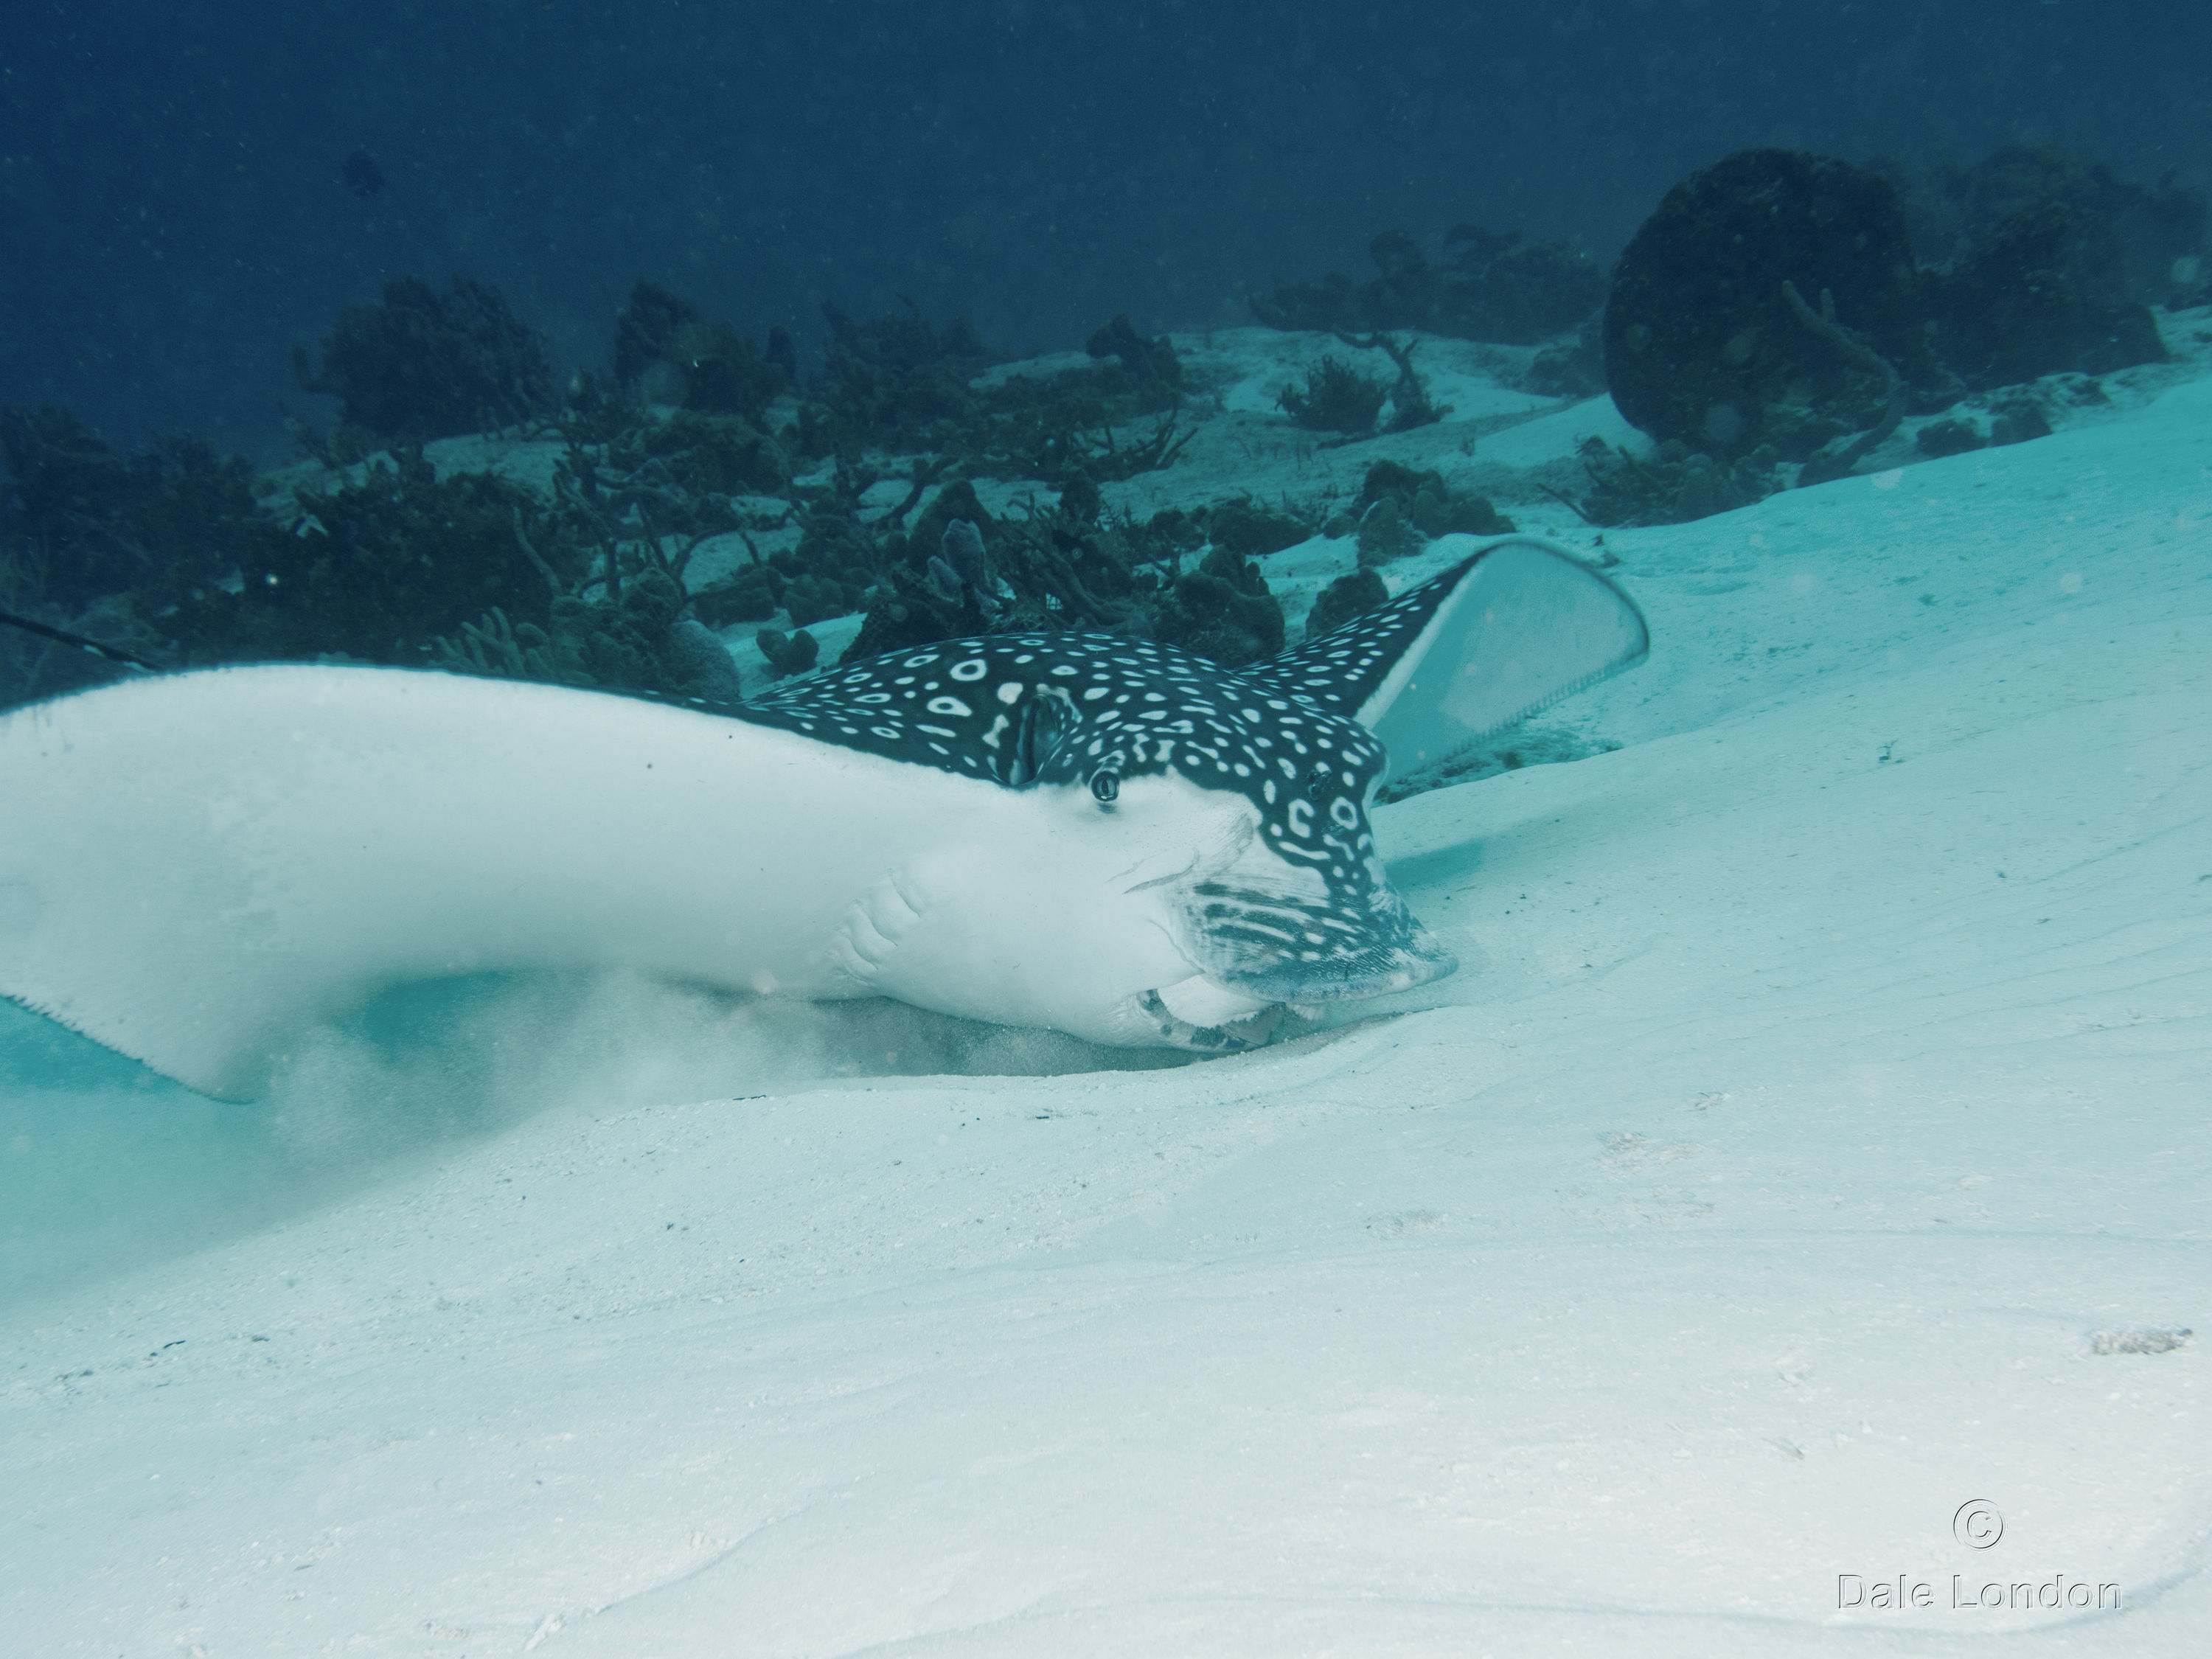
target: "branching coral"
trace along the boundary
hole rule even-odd
[[[1392,414],[1385,429],[1392,434],[1400,433],[1440,422],[1451,410],[1435,403],[1413,366],[1413,344],[1402,344],[1387,334],[1378,332],[1362,338],[1340,332],[1338,337],[1346,344],[1360,349],[1382,349],[1395,367],[1398,374],[1388,394]]]
[[[1363,436],[1371,434],[1390,388],[1362,374],[1338,358],[1325,356],[1318,365],[1308,372],[1305,388],[1285,385],[1277,403],[1296,425],[1308,429]]]
[[[391,463],[373,463],[356,483],[301,498],[291,533],[265,539],[240,562],[240,590],[231,602],[210,616],[197,643],[210,653],[235,657],[295,657],[335,653],[368,661],[417,661],[434,638],[495,607],[542,623],[558,588],[581,574],[581,560],[552,538],[544,510],[520,488],[490,476],[464,474],[441,480],[419,449],[405,449]],[[533,543],[556,550],[564,564],[551,579]],[[534,520],[541,528],[534,539],[526,526]]]
[[[1784,294],[1794,315],[1808,329],[1833,343],[1844,356],[1883,380],[1885,387],[1881,413],[1875,424],[1838,451],[1822,449],[1808,459],[1800,472],[1800,485],[1810,485],[1849,475],[1861,459],[1896,431],[1906,409],[1907,389],[1903,378],[1891,363],[1858,336],[1838,323],[1832,292],[1821,290],[1821,310],[1815,313],[1791,282],[1784,282]]]

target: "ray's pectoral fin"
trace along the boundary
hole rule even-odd
[[[1647,624],[1634,603],[1606,577],[1560,550],[1534,538],[1516,538],[1489,548],[1476,558],[1358,717],[1383,741],[1401,776],[1421,771],[1528,718],[1572,693],[1641,661],[1650,650]]]
[[[1650,650],[1647,626],[1632,599],[1565,548],[1534,537],[1517,535],[1480,545],[1471,536],[1443,538],[1475,550],[1441,574],[1301,647],[1246,671],[1247,679],[1282,695],[1296,696],[1362,723],[1384,743],[1398,776],[1425,771],[1581,689],[1640,662]]]

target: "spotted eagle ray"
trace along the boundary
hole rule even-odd
[[[1376,854],[1369,808],[1389,764],[1416,772],[1645,655],[1649,636],[1637,608],[1606,579],[1546,542],[1517,537],[1481,546],[1432,579],[1300,647],[1236,672],[1167,646],[1113,635],[1039,632],[957,640],[817,672],[738,704],[706,704],[400,668],[262,665],[149,676],[0,715],[0,993],[205,1093],[256,1094],[305,1033],[394,985],[484,971],[621,967],[732,990],[823,998],[883,995],[951,1016],[1064,1031],[1107,1045],[1227,1050],[1265,1041],[1283,1020],[1450,974],[1457,963],[1408,913]]]

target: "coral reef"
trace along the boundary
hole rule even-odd
[[[969,568],[961,571],[966,582],[987,593],[990,631],[1024,631],[1069,628],[1144,636],[1155,633],[1165,570],[1139,566],[1146,550],[1127,524],[1101,527],[1079,526],[1055,513],[1032,513],[1024,520],[1002,522],[999,539],[990,550],[989,571],[979,583]],[[956,550],[948,540],[947,557]]]
[[[1119,314],[1091,333],[1084,358],[1000,365],[966,323],[931,324],[914,305],[864,323],[825,306],[830,339],[820,371],[802,380],[796,343],[772,330],[764,347],[662,286],[640,281],[617,319],[610,368],[581,372],[556,399],[544,349],[493,290],[456,277],[447,295],[405,277],[341,316],[301,384],[342,398],[345,415],[328,443],[299,430],[322,465],[268,482],[185,440],[125,457],[59,410],[0,410],[0,603],[46,631],[0,645],[9,694],[105,670],[70,639],[166,663],[331,655],[719,699],[735,694],[738,667],[711,630],[745,624],[774,673],[805,673],[822,659],[813,627],[860,613],[847,659],[975,633],[1083,629],[1165,641],[1237,665],[1280,647],[1284,616],[1256,562],[1312,535],[1357,538],[1358,567],[1315,601],[1310,635],[1381,602],[1380,567],[1455,532],[1493,536],[1514,528],[1485,498],[1455,495],[1439,471],[1376,461],[1353,501],[1224,499],[1136,516],[1113,510],[1114,484],[1173,465],[1189,441],[1185,387],[1218,413],[1224,392],[1210,356],[1200,386],[1171,343]],[[1915,218],[1950,227],[1941,261],[1916,267],[1895,179],[1791,151],[1745,151],[1679,184],[1630,246],[1601,319],[1598,271],[1577,248],[1457,226],[1437,259],[1399,232],[1375,240],[1376,277],[1281,289],[1254,308],[1272,323],[1332,330],[1336,348],[1279,399],[1291,420],[1334,441],[1293,445],[1302,471],[1315,452],[1439,421],[1407,329],[1540,343],[1523,384],[1562,397],[1610,382],[1624,411],[1662,436],[1652,456],[1590,442],[1566,503],[1597,525],[1672,523],[1739,507],[1782,485],[1850,473],[1916,413],[1960,412],[1918,428],[1918,452],[1942,455],[2043,433],[2060,404],[2101,395],[2094,380],[2049,379],[2054,368],[2099,371],[2154,353],[2157,335],[2130,284],[2198,278],[2203,201],[2168,181],[2148,191],[2051,151],[2014,149],[1978,168],[1905,181]],[[425,438],[525,421],[534,490],[489,473],[440,473],[475,446],[422,449]],[[693,591],[685,575],[708,539],[714,579]],[[1389,357],[1393,375],[1362,373],[1360,352]]]
[[[908,562],[890,570],[888,586],[878,588],[856,637],[841,661],[858,661],[891,652],[983,632],[998,608],[982,532],[975,520],[933,514],[933,541],[921,530],[911,539],[907,557],[926,553],[920,571]],[[962,488],[972,506],[972,485]]]
[[[2155,190],[2134,185],[2051,146],[2011,146],[1974,167],[1911,174],[1892,161],[1869,167],[1783,150],[1744,150],[1677,184],[1632,240],[1616,268],[1603,325],[1606,380],[1623,415],[1655,438],[1705,452],[1723,468],[1761,449],[1802,465],[1801,484],[1846,475],[1911,412],[1938,412],[1966,394],[2065,373],[2096,374],[2166,358],[2146,298],[2172,297],[2194,270],[2208,216],[2203,196],[2165,179]],[[1690,495],[1649,488],[1611,463],[1597,512],[1632,511],[1639,523],[1748,488],[1744,479],[1683,477]],[[1907,220],[1923,240],[1917,257]]]
[[[464,474],[441,480],[418,448],[405,448],[391,461],[370,463],[358,482],[301,497],[291,533],[262,540],[240,561],[240,590],[205,608],[198,647],[230,659],[299,658],[332,653],[368,662],[419,662],[435,640],[495,608],[543,625],[553,601],[581,566],[543,531],[545,515],[526,492],[492,476]],[[532,527],[562,564],[553,568],[532,551]]]
[[[2054,431],[2046,411],[2033,397],[1991,399],[1992,414],[1990,440],[1993,446],[2002,446],[2051,435]]]
[[[1419,551],[1429,539],[1407,520],[1396,499],[1386,495],[1370,505],[1359,518],[1356,535],[1358,562],[1363,568],[1382,565]]]
[[[1363,525],[1377,504],[1390,501],[1401,519],[1429,540],[1450,533],[1494,535],[1511,533],[1516,527],[1512,520],[1498,513],[1487,499],[1479,495],[1460,496],[1452,492],[1437,471],[1418,471],[1386,459],[1370,463],[1351,513]]]
[[[1177,430],[1180,396],[1165,380],[1136,376],[1117,362],[1048,377],[1018,377],[979,395],[976,416],[952,445],[964,471],[975,477],[1034,478],[1064,489],[1080,477],[1091,483],[1118,481],[1170,465],[1189,438]],[[1125,444],[1115,428],[1148,415],[1158,416],[1149,434]]]
[[[800,441],[806,454],[856,458],[871,446],[914,450],[957,448],[959,429],[975,417],[978,405],[968,381],[991,362],[990,355],[965,319],[956,319],[941,331],[928,324],[909,301],[908,309],[861,323],[826,302],[822,309],[830,332],[823,372],[808,387],[800,417]]]
[[[1800,485],[1809,485],[1850,475],[1858,461],[1897,430],[1906,407],[1906,388],[1897,369],[1856,333],[1842,326],[1837,319],[1832,293],[1823,289],[1818,313],[1808,304],[1792,283],[1784,282],[1783,293],[1794,315],[1811,332],[1830,342],[1847,362],[1853,362],[1879,380],[1883,388],[1881,407],[1873,423],[1863,432],[1840,446],[1824,447],[1805,459],[1798,479]]]
[[[1087,471],[1079,467],[1070,471],[1061,487],[1059,503],[1061,511],[1073,520],[1082,523],[1096,523],[1103,509],[1103,501],[1097,483]]]
[[[1462,222],[1446,233],[1447,267],[1441,325],[1429,331],[1503,343],[1533,344],[1562,335],[1596,313],[1606,296],[1607,274],[1577,243],[1562,240],[1526,241],[1519,233],[1499,233]]]
[[[1388,334],[1377,332],[1363,338],[1347,335],[1338,336],[1347,344],[1361,349],[1382,349],[1389,358],[1397,372],[1388,395],[1391,415],[1383,429],[1395,434],[1439,422],[1451,410],[1435,403],[1413,365],[1413,343],[1401,343]]]
[[[673,404],[707,414],[736,416],[756,428],[763,423],[769,404],[795,376],[796,357],[786,334],[780,361],[772,360],[726,322],[705,318],[692,302],[652,283],[640,280],[617,319],[613,354],[616,380],[631,395],[649,404]]]
[[[1154,623],[1154,637],[1233,669],[1279,653],[1285,645],[1285,626],[1279,602],[1267,588],[1257,565],[1223,548],[1206,556],[1198,570],[1178,578]]]
[[[1523,380],[1525,389],[1540,396],[1585,398],[1606,392],[1602,310],[1587,318],[1572,339],[1549,345],[1536,356]]]
[[[0,505],[0,545],[35,601],[75,610],[109,594],[133,593],[151,615],[176,604],[190,588],[214,585],[232,568],[237,542],[253,540],[258,523],[250,471],[241,458],[220,456],[204,441],[188,437],[161,437],[151,453],[126,456],[87,429],[72,412],[49,405],[34,411],[11,406],[0,409],[0,465],[5,468],[7,489]]]
[[[413,276],[386,279],[380,303],[348,307],[320,343],[321,368],[313,371],[306,348],[295,348],[295,373],[303,390],[342,399],[342,436],[351,441],[355,453],[386,442],[414,442],[514,424],[551,414],[558,402],[544,340],[515,319],[499,290],[456,275],[444,296]]]
[[[87,637],[135,657],[180,661],[204,627],[208,612],[230,601],[223,587],[237,562],[284,538],[258,507],[247,465],[191,437],[161,437],[149,453],[124,454],[91,432],[69,410],[46,406],[38,410],[0,407],[0,607],[52,629]],[[47,635],[33,639],[11,629],[0,635],[0,704],[58,692],[112,676],[112,665]]]
[[[643,422],[625,430],[609,453],[613,464],[659,479],[693,495],[727,496],[742,494],[781,495],[790,488],[791,464],[781,444],[739,418],[678,410],[663,422]]]
[[[756,645],[777,678],[785,678],[807,672],[815,666],[818,655],[818,642],[802,627],[788,636],[776,629],[763,629],[756,635]]]
[[[1589,487],[1578,500],[1552,492],[1589,524],[1607,527],[1688,522],[1753,503],[1782,487],[1775,470],[1779,459],[1771,446],[1764,446],[1731,463],[1719,460],[1675,439],[1660,446],[1656,456],[1644,461],[1593,436],[1580,447],[1580,458]]]
[[[2150,312],[2127,293],[2125,248],[2110,222],[2099,213],[2057,200],[2027,207],[1997,223],[1952,270],[1929,276],[1940,349],[1968,385],[1978,388],[2014,384],[2056,373],[2102,374],[2137,364],[2166,361],[2166,353]]]
[[[1800,459],[1840,431],[1875,425],[1888,403],[1894,373],[1926,408],[1940,408],[1958,389],[1930,352],[1902,210],[1890,181],[1849,163],[1778,149],[1741,151],[1677,184],[1632,238],[1616,267],[1603,323],[1606,378],[1623,416],[1659,441],[1677,440],[1729,461],[1770,442],[1788,459]],[[1835,332],[1808,325],[1788,296],[1791,286],[1801,295],[1826,295],[1822,313],[1867,349],[1845,349]],[[1826,413],[1835,423],[1820,434],[1780,416],[1789,408]],[[1882,376],[1869,373],[1868,352],[1887,365]]]
[[[971,477],[1033,478],[1063,489],[1080,475],[1093,483],[1123,479],[1171,464],[1188,437],[1176,429],[1182,368],[1169,341],[1141,337],[1123,316],[1092,336],[1096,364],[1050,375],[1013,375],[985,387],[972,384],[993,359],[964,320],[936,329],[909,308],[863,325],[828,307],[832,337],[823,372],[805,386],[793,441],[804,456],[836,455],[846,466],[858,466],[869,453],[933,453],[940,470],[956,467]],[[1115,429],[1145,416],[1158,416],[1148,434],[1130,435]]]
[[[208,594],[191,612],[195,655],[219,659],[328,656],[546,679],[557,683],[712,696],[728,695],[736,678],[726,653],[692,617],[684,574],[693,552],[708,536],[735,528],[738,515],[714,485],[744,482],[726,471],[755,435],[732,417],[679,414],[665,422],[646,418],[611,445],[572,441],[555,471],[550,501],[491,474],[439,475],[417,447],[295,491],[286,526],[240,560],[237,588]],[[748,438],[732,452],[732,429]]]
[[[985,631],[985,620],[972,589],[948,595],[946,584],[937,584],[903,568],[892,570],[886,586],[879,589],[854,640],[840,661],[855,661]]]
[[[1927,423],[1914,434],[1915,449],[1925,458],[1938,459],[1985,447],[2002,447],[2051,434],[2054,428],[2037,388],[2020,386],[1970,400],[1964,415]],[[2096,381],[2083,380],[2063,390],[2075,394],[2083,401],[2096,402]],[[1977,419],[1972,405],[1979,405],[1986,415]]]
[[[1376,236],[1369,251],[1381,274],[1364,284],[1337,272],[1317,283],[1278,283],[1272,295],[1251,298],[1252,313],[1265,325],[1283,329],[1354,333],[1413,329],[1440,335],[1504,343],[1533,344],[1574,329],[1599,307],[1605,296],[1605,273],[1577,245],[1563,240],[1526,240],[1520,235],[1462,222],[1446,234],[1444,263],[1431,264],[1413,235],[1389,230]]]
[[[1096,359],[1115,357],[1139,386],[1178,392],[1183,383],[1182,365],[1167,337],[1148,339],[1139,335],[1127,313],[1121,313],[1091,334],[1085,345],[1088,355]]]
[[[884,575],[870,591],[863,626],[842,659],[848,661],[970,634],[1078,629],[1160,639],[1235,665],[1279,650],[1285,628],[1279,602],[1268,590],[1258,567],[1233,544],[1243,535],[1284,546],[1304,538],[1303,527],[1241,502],[1224,503],[1210,515],[1230,541],[1217,543],[1194,571],[1183,571],[1182,560],[1206,540],[1205,526],[1189,514],[1165,511],[1142,526],[1127,518],[1080,518],[1060,506],[1030,508],[1021,517],[994,521],[982,513],[970,485],[963,481],[947,488],[918,521]]]
[[[1364,565],[1352,573],[1336,579],[1316,595],[1305,623],[1305,636],[1308,642],[1344,624],[1354,617],[1384,604],[1389,596],[1382,580],[1374,570]]]
[[[787,583],[781,572],[759,557],[756,549],[753,561],[693,593],[693,613],[708,627],[721,628],[740,622],[771,620],[781,608]]]
[[[1182,557],[1204,542],[1203,521],[1174,514],[1160,526],[1110,520],[1098,484],[1171,463],[1188,437],[1177,421],[1182,368],[1170,344],[1118,318],[1097,333],[1098,358],[1083,369],[971,386],[989,356],[964,323],[934,329],[914,310],[862,325],[831,310],[828,363],[800,392],[798,419],[771,431],[768,411],[796,374],[789,336],[771,332],[766,351],[665,289],[640,283],[618,321],[611,372],[581,373],[556,407],[539,345],[492,291],[457,279],[451,296],[405,279],[387,285],[383,304],[349,309],[324,343],[320,375],[298,363],[304,385],[345,398],[345,419],[328,444],[295,427],[321,465],[260,501],[245,465],[182,441],[148,458],[118,456],[63,411],[10,411],[0,423],[11,482],[0,521],[0,600],[30,622],[0,645],[1,694],[26,695],[106,669],[67,641],[80,635],[175,662],[331,656],[714,698],[733,694],[738,671],[710,629],[757,622],[761,653],[778,675],[804,672],[819,659],[810,623],[864,611],[860,649],[1013,628],[1095,628],[1152,635],[1160,625],[1239,653],[1280,628],[1279,608],[1240,561],[1178,594]],[[416,439],[527,412],[566,441],[547,490],[531,491],[489,473],[441,474]],[[1007,525],[983,511],[973,477],[1034,477],[1058,489],[1060,503]],[[1302,526],[1245,504],[1221,515],[1224,538],[1260,551],[1303,539]],[[751,556],[694,593],[684,574],[698,546],[716,536],[744,537]],[[795,484],[793,459],[808,447],[836,460],[828,477]],[[869,490],[884,477],[904,478],[905,499],[887,513]],[[763,550],[751,534],[796,526],[798,542]],[[349,467],[372,444],[392,453]]]
[[[1427,542],[1448,534],[1501,535],[1512,532],[1517,527],[1484,496],[1456,496],[1436,471],[1419,471],[1383,459],[1371,463],[1347,517],[1355,526],[1360,565],[1376,566],[1419,551]]]
[[[1243,558],[1259,558],[1302,543],[1312,533],[1304,520],[1286,513],[1272,513],[1244,497],[1215,503],[1206,515],[1207,538],[1214,546],[1226,549]]]
[[[1892,159],[1880,158],[1869,165],[1893,180],[1904,202],[1913,245],[1922,265],[1939,273],[1954,271],[1967,263],[2008,220],[2038,210],[2064,209],[2097,221],[2120,248],[2120,286],[2125,298],[2146,303],[2172,305],[2185,301],[2193,274],[2185,263],[2201,257],[2212,211],[2203,191],[2180,185],[2171,170],[2153,187],[2123,179],[2108,168],[2052,143],[2005,145],[1971,167],[1946,163],[1917,172]]]
[[[1942,458],[1987,447],[1990,439],[1972,423],[1957,418],[1948,418],[1923,425],[1913,436],[1917,453],[1931,459]]]
[[[434,665],[455,672],[574,685],[642,690],[707,700],[735,701],[741,688],[735,665],[718,639],[696,622],[678,617],[685,599],[679,580],[655,568],[625,585],[620,599],[589,601],[570,594],[552,600],[545,623],[514,624],[503,609],[493,608],[477,622],[461,623],[458,639],[439,638],[433,642]]]

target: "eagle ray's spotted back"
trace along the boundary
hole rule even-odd
[[[1109,634],[1042,633],[958,639],[806,676],[722,712],[889,758],[1020,787],[1041,781],[1072,781],[1104,769],[1131,776],[1176,769],[1205,787],[1234,789],[1273,809],[1287,787],[1338,757],[1356,770],[1380,747],[1352,720],[1382,686],[1393,667],[1482,556],[1479,554],[1302,647],[1234,672],[1173,647]]]
[[[1012,787],[1091,781],[1104,772],[1125,778],[1177,773],[1201,787],[1245,794],[1268,816],[1282,816],[1316,772],[1350,774],[1335,787],[1348,791],[1382,762],[1382,747],[1361,727],[1313,701],[1170,647],[1109,635],[1049,632],[956,640],[830,671],[768,692],[743,706],[741,717],[838,745]]]

